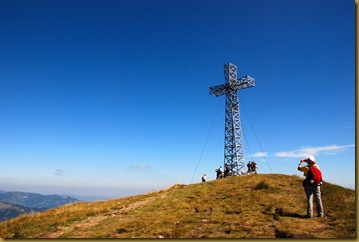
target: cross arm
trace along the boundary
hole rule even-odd
[[[216,96],[217,97],[227,93],[228,89],[228,84],[221,84],[223,85],[219,85],[210,87],[210,95]]]
[[[255,86],[255,79],[249,76],[244,76],[244,77],[237,79],[236,82],[234,82],[230,84],[227,83],[220,85],[210,87],[209,92],[210,90],[210,95],[216,96],[217,97],[227,93],[230,92]]]
[[[249,76],[245,76],[237,80],[236,90],[237,88],[237,90],[247,88],[256,86],[255,85],[255,79]]]

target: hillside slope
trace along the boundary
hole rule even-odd
[[[7,238],[355,238],[356,232],[355,207],[355,192],[335,185],[324,182],[323,203],[326,216],[322,218],[305,219],[306,207],[306,201],[301,182],[302,177],[277,174],[259,174],[246,176],[232,177],[201,183],[189,185],[176,185],[168,189],[146,194],[99,202],[70,204],[44,212],[20,217],[0,223],[0,238]]]

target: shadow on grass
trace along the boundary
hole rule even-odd
[[[307,218],[307,216],[306,215],[302,215],[297,213],[285,213],[282,215],[280,216],[287,217],[302,218]]]
[[[302,215],[297,213],[292,213],[286,212],[281,208],[276,208],[274,211],[274,213],[272,213],[274,217],[274,219],[278,220],[279,217],[289,217],[298,218],[302,218],[304,219],[308,217],[306,215]]]

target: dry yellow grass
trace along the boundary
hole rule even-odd
[[[354,238],[356,233],[355,208],[355,192],[332,184],[324,183],[324,192],[322,196],[325,210],[327,216],[323,218],[304,219],[306,208],[306,203],[300,177],[277,174],[259,174],[255,175],[233,177],[189,185],[176,185],[166,190],[140,195],[100,202],[71,204],[41,213],[23,216],[0,223],[0,237],[5,238]]]

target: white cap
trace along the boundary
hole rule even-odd
[[[313,156],[309,156],[305,159],[310,160],[314,162],[316,162],[315,157]]]

